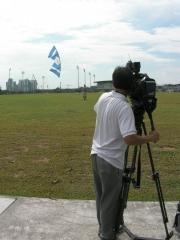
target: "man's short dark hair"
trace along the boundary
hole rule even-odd
[[[133,81],[133,75],[132,73],[128,68],[124,67],[117,66],[114,71],[112,75],[112,79],[113,85],[116,89],[129,90],[131,89]]]

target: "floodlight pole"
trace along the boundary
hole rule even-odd
[[[89,71],[90,81],[90,88],[91,86],[91,73]]]
[[[79,88],[79,66],[77,64],[76,69],[77,67],[78,77],[78,90]]]
[[[24,73],[26,72],[22,71],[21,74],[22,72],[22,80],[24,80]]]
[[[86,87],[86,72],[85,68],[83,69],[84,73],[84,83]]]
[[[45,76],[42,76],[42,87],[44,91],[44,82]]]
[[[11,68],[9,68],[9,78],[10,80],[10,76]]]

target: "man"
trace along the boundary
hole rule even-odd
[[[128,68],[122,67],[116,67],[112,76],[114,90],[110,92],[102,94],[94,107],[96,114],[96,125],[93,140],[91,154],[94,179],[94,183],[96,198],[97,217],[99,225],[99,237],[103,240],[115,240],[119,225],[124,223],[119,222],[118,210],[120,204],[119,200],[122,184],[122,178],[124,166],[124,157],[126,149],[128,145],[139,145],[150,142],[157,142],[159,139],[159,135],[156,130],[152,131],[148,136],[139,136],[136,131],[134,115],[130,105],[127,100],[127,95],[132,85],[132,73]],[[123,219],[123,215],[119,217]]]

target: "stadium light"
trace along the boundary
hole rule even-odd
[[[79,66],[77,64],[76,69],[77,67],[78,77],[78,90],[79,88]]]
[[[91,86],[91,73],[89,71],[90,81],[90,88]]]
[[[93,75],[94,79],[94,84],[95,82],[95,74]]]
[[[83,69],[84,73],[84,83],[86,87],[86,72],[85,68]]]

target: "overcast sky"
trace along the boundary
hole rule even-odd
[[[0,86],[5,90],[5,83],[9,76],[9,69],[11,68],[10,75],[17,83],[22,77],[22,71],[24,71],[24,78],[32,79],[33,73],[38,81],[38,87],[42,88],[42,76],[44,76],[45,86],[49,88],[54,88],[59,86],[60,81],[63,88],[68,87],[77,87],[77,64],[80,68],[80,85],[84,85],[84,76],[83,67],[86,71],[86,76],[87,86],[89,86],[90,78],[89,72],[93,83],[95,73],[95,81],[107,80],[111,80],[112,76],[112,72],[117,65],[125,65],[128,60],[137,61],[141,61],[141,72],[147,73],[148,75],[156,80],[157,84],[176,83],[180,83],[180,0],[31,0],[27,1],[23,0],[7,0],[0,3],[0,27],[1,31],[0,38]],[[47,57],[54,44],[60,55],[62,67],[60,79],[49,70],[53,61]]]

